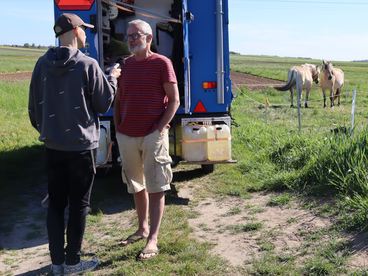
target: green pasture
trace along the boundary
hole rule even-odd
[[[26,202],[21,199],[20,195],[24,194],[25,190],[29,189],[37,183],[41,178],[43,165],[42,154],[42,149],[37,141],[37,134],[28,121],[28,108],[27,110],[29,81],[10,82],[0,81],[0,180],[0,216],[3,218],[7,217],[18,218],[23,217],[23,213],[19,211],[26,206]],[[0,222],[0,232],[9,229],[9,225]],[[9,208],[12,204],[16,205],[20,208]]]
[[[45,49],[22,48],[18,47],[12,47],[0,46],[0,73],[6,73],[22,71],[32,71],[36,61],[41,55],[45,53]]]
[[[310,108],[301,108],[302,128],[298,131],[297,108],[290,108],[289,93],[277,91],[270,87],[255,91],[251,91],[245,87],[237,87],[232,111],[235,121],[239,126],[233,128],[233,155],[238,161],[237,166],[221,167],[215,174],[223,180],[211,188],[221,193],[246,197],[248,192],[256,190],[289,190],[305,195],[331,196],[339,201],[341,224],[348,228],[365,229],[368,225],[368,220],[364,215],[368,210],[367,204],[368,200],[368,156],[367,152],[368,84],[364,77],[368,72],[368,63],[348,62],[333,62],[345,71],[348,84],[344,89],[340,108],[323,108],[319,88],[315,86],[311,94]],[[290,66],[306,62],[318,64],[316,60],[255,56],[245,56],[233,55],[231,65],[233,70],[271,78],[285,80],[287,71]],[[354,127],[352,128],[352,89],[357,91]],[[284,74],[284,78],[280,78],[280,74]]]
[[[287,58],[272,56],[255,56],[233,55],[231,57],[231,70],[233,71],[247,73],[279,80],[286,80],[288,70],[291,66],[309,63],[318,65],[322,64],[322,60],[299,58]],[[356,87],[367,91],[368,84],[367,80],[368,62],[356,62],[332,61],[334,66],[343,69],[345,76],[346,89],[350,90]]]
[[[365,126],[367,122],[368,108],[368,81],[367,77],[368,67],[368,62],[345,62],[333,61],[334,66],[342,69],[345,74],[345,83],[341,98],[341,107],[335,107],[334,111],[329,108],[323,109],[323,98],[321,90],[315,83],[310,95],[310,104],[311,110],[302,109],[302,127],[304,131],[315,129],[338,126],[350,126],[352,117],[351,114],[353,91],[356,90],[355,123],[354,127],[360,128]],[[317,64],[316,65],[322,64],[321,60],[297,58],[285,58],[270,56],[253,56],[231,55],[231,71],[246,73],[283,81],[287,81],[287,72],[291,66],[307,63]],[[290,91],[280,92],[272,88],[268,88],[256,93],[245,91],[246,97],[249,97],[249,101],[253,100],[265,104],[268,100],[271,104],[271,108],[277,108],[282,105],[290,105]],[[297,114],[295,110],[288,110],[284,109],[280,111],[285,114],[285,119],[294,126],[297,124]],[[326,90],[327,104],[329,106],[329,92]],[[236,93],[240,91],[238,87],[235,87],[234,92]],[[302,104],[304,107],[304,98],[305,94],[302,95]],[[294,98],[294,106],[296,106],[296,92]],[[268,118],[265,114],[262,118]],[[281,113],[275,112],[279,115]]]
[[[349,245],[337,240],[339,231],[352,230],[366,230],[368,206],[368,162],[367,157],[368,135],[365,127],[368,115],[367,84],[364,78],[368,73],[368,63],[336,62],[345,72],[348,82],[347,89],[343,91],[342,105],[333,109],[323,108],[319,89],[313,88],[309,110],[302,107],[302,130],[298,131],[297,108],[290,108],[288,92],[280,92],[270,88],[253,91],[238,86],[232,108],[232,115],[234,119],[232,146],[233,156],[238,162],[233,165],[219,165],[210,177],[210,183],[192,182],[199,187],[198,197],[229,196],[247,198],[253,191],[272,191],[281,192],[269,203],[277,206],[287,205],[292,197],[305,199],[306,208],[311,208],[317,213],[329,214],[336,222],[330,233],[331,238],[326,246],[322,246],[302,263],[295,262],[294,256],[278,256],[270,243],[263,246],[267,254],[252,263],[251,267],[233,268],[219,258],[210,254],[211,244],[194,241],[187,220],[195,215],[187,208],[183,208],[173,202],[167,206],[162,228],[161,252],[158,258],[146,263],[137,263],[134,258],[139,245],[123,249],[110,242],[102,244],[94,235],[103,233],[117,239],[128,230],[134,230],[134,224],[128,229],[109,228],[100,223],[103,215],[97,208],[89,218],[89,225],[94,229],[85,235],[88,242],[99,249],[99,257],[108,260],[101,264],[101,273],[105,272],[111,275],[335,275],[365,275],[366,271],[348,271],[344,264],[351,253]],[[0,80],[0,217],[11,221],[22,217],[24,205],[23,196],[29,188],[37,186],[40,191],[45,184],[43,173],[43,150],[37,139],[37,134],[28,122],[27,106],[29,81],[8,82]],[[236,56],[231,56],[231,68],[235,71],[244,72],[285,81],[289,66],[306,62],[318,64],[317,60],[256,56]],[[116,174],[97,179],[93,199],[97,206],[111,208],[111,204],[121,204],[122,200],[132,208]],[[0,72],[20,71],[30,71],[41,52],[0,48]],[[357,88],[356,124],[354,131],[350,136],[352,91]],[[262,225],[243,224],[241,228],[233,231],[258,231]],[[0,232],[12,231],[11,223],[1,221]],[[318,204],[320,198],[327,198],[330,203],[322,206]],[[310,239],[317,239],[324,233],[315,233]],[[9,71],[7,65],[19,64]],[[17,203],[19,208],[8,210]],[[238,212],[235,205],[233,212]]]
[[[0,142],[0,148],[2,152],[7,151],[13,151],[25,146],[31,146],[35,144],[36,132],[29,123],[28,118],[28,111],[27,107],[28,103],[28,97],[29,81],[10,82],[0,81],[0,119],[1,123],[0,134],[1,139]]]

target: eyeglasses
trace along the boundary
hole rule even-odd
[[[136,40],[144,36],[149,35],[145,33],[142,33],[144,34],[137,32],[136,33],[128,34],[127,37],[128,40]]]

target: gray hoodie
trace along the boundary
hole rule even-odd
[[[117,84],[116,78],[109,76],[106,78],[99,66],[97,61],[85,55],[77,49],[66,47],[56,47],[48,50],[37,62],[33,72],[30,86],[29,101],[29,114],[30,120],[34,128],[40,133],[39,140],[45,143],[46,148],[64,151],[80,151],[98,148],[99,134],[99,125],[98,114],[107,112],[113,102]]]

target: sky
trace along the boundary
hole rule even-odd
[[[338,61],[368,59],[368,0],[229,0],[229,16],[230,50],[243,54],[260,55],[272,55],[286,57],[306,57]],[[0,0],[0,44],[15,44],[22,45],[26,43],[41,45],[55,45],[55,39],[52,29],[54,21],[53,0]]]

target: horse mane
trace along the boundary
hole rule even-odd
[[[305,62],[304,66],[307,66],[312,69],[311,70],[313,80],[316,80],[314,79],[318,78],[319,74],[318,69],[318,65],[306,63]]]

